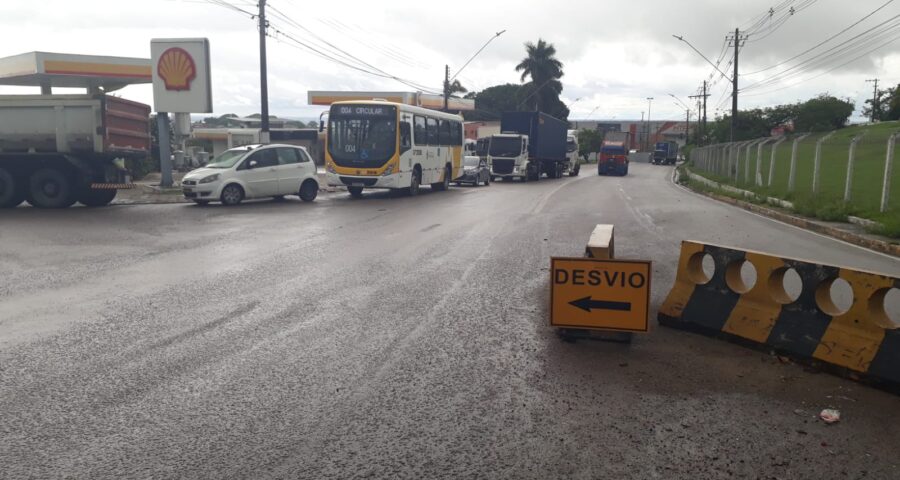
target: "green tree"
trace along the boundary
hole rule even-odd
[[[845,127],[855,108],[854,104],[847,100],[842,100],[828,94],[822,94],[799,105],[794,123],[795,129],[799,131],[823,131],[839,129]]]
[[[767,118],[764,110],[758,109],[739,111],[735,122],[734,141],[742,141],[770,135],[771,124]],[[712,142],[726,142],[730,141],[731,135],[731,115],[725,115],[709,123],[709,134]]]
[[[465,116],[467,120],[479,120],[484,121],[499,120],[503,112],[519,110],[518,104],[521,102],[523,89],[522,85],[510,84],[505,84],[489,87],[477,93],[471,92],[465,97],[475,99],[475,111],[471,112],[465,112]]]
[[[585,156],[592,152],[599,152],[604,137],[604,133],[600,131],[587,129],[582,129],[578,131],[577,136],[579,151],[581,155]]]
[[[888,112],[890,103],[894,94],[895,88],[878,90],[876,94],[877,102],[873,98],[869,98],[864,101],[864,105],[861,112],[863,116],[869,119],[873,118],[873,109],[874,111],[874,120],[879,121],[886,120],[886,113]]]
[[[527,56],[515,67],[516,71],[521,73],[521,81],[525,82],[526,78],[530,77],[531,81],[525,85],[528,96],[524,101],[527,106],[557,116],[565,110],[565,115],[560,118],[567,119],[567,110],[564,105],[560,108],[559,96],[562,92],[562,84],[559,79],[564,75],[562,63],[556,57],[556,47],[540,38],[536,44],[529,42],[525,44]]]
[[[885,113],[884,120],[892,121],[895,120],[900,120],[900,83],[899,85],[890,90],[890,95],[887,104],[887,108]]]

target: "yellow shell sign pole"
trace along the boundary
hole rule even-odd
[[[551,257],[550,325],[557,328],[564,339],[584,338],[625,342],[630,342],[632,332],[648,332],[649,305],[651,278],[651,262],[640,260],[613,260],[614,245],[613,225],[597,225],[592,234],[585,251],[586,258]]]

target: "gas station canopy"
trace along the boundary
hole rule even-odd
[[[31,86],[41,87],[47,94],[52,87],[96,89],[100,88],[108,92],[133,84],[144,84],[152,82],[151,59],[138,58],[35,52],[30,52],[8,57],[0,58],[0,85]]]

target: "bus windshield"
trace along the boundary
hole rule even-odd
[[[342,166],[367,167],[379,167],[392,158],[396,150],[397,134],[396,107],[392,106],[370,105],[349,106],[345,105],[334,105],[329,117],[328,150],[335,163]]]
[[[520,155],[522,152],[522,141],[520,137],[503,137],[495,136],[491,138],[489,150],[491,156],[508,157],[512,156],[513,157]]]

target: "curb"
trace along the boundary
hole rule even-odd
[[[805,218],[789,214],[776,210],[729,197],[712,193],[693,190],[685,185],[677,184],[697,194],[705,196],[781,222],[844,241],[848,243],[875,251],[888,254],[900,258],[900,244],[891,243],[881,240],[870,238],[851,232],[820,224]]]

